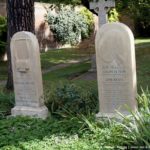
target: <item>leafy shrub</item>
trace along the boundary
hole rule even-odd
[[[119,15],[116,9],[111,9],[108,13],[108,18],[109,22],[115,22],[119,21],[118,15],[119,17]]]
[[[86,23],[88,27],[88,34],[89,36],[92,31],[93,31],[94,23],[94,19],[93,15],[87,8],[83,7],[80,12],[80,13],[83,17],[84,18],[85,18]],[[82,35],[83,39],[85,37],[86,39],[86,36]]]
[[[81,87],[76,85],[72,83],[59,83],[59,86],[53,87],[53,91],[52,89],[48,90],[45,92],[45,96],[46,104],[50,111],[50,112],[59,114],[62,116],[66,116],[71,113],[72,114],[76,115],[77,114],[86,114],[90,112],[95,112],[97,111],[98,101],[97,91],[92,89],[87,90],[82,89]]]
[[[6,43],[4,42],[6,42],[7,34],[7,25],[5,17],[0,16],[0,59],[1,57],[5,52],[5,47]]]
[[[86,17],[77,12],[76,12],[73,10],[65,10],[63,7],[57,15],[53,15],[50,10],[46,17],[46,21],[47,21],[57,40],[58,41],[63,44],[68,44],[75,45],[79,43],[82,37],[83,38],[87,38],[89,35],[89,25],[88,25]]]

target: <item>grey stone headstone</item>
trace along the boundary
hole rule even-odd
[[[11,41],[11,53],[12,61],[13,77],[15,96],[15,106],[12,110],[12,116],[22,115],[25,116],[31,116],[41,118],[46,118],[48,114],[48,110],[45,106],[44,104],[43,89],[42,80],[41,67],[40,60],[39,45],[35,35],[29,32],[26,32],[22,31],[24,32],[19,32],[14,35]]]

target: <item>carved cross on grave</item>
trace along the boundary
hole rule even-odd
[[[95,0],[92,2],[90,2],[90,9],[92,9],[98,14],[99,20],[99,26],[101,26],[106,23],[107,23],[107,13],[111,7],[112,8],[115,7],[115,0]]]

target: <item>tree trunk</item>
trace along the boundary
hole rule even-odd
[[[10,90],[13,90],[13,77],[12,70],[11,59],[11,55],[10,42],[12,37],[16,32],[23,31],[28,31],[34,33],[34,0],[7,0],[7,17],[8,25],[7,42],[7,46],[8,64],[8,77],[7,81],[6,88]]]

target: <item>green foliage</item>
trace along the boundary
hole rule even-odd
[[[139,34],[139,36],[148,36],[149,38],[150,34],[150,10],[149,12],[150,8],[150,0],[118,0],[116,1],[117,5],[117,9],[120,13],[123,10],[127,12],[127,15],[132,16],[136,23],[136,29],[138,30]]]
[[[109,22],[115,22],[119,21],[119,17],[118,19],[119,15],[116,9],[112,9],[108,12],[108,16]]]
[[[79,43],[80,41],[81,36],[84,35],[84,38],[88,37],[89,33],[89,28],[85,17],[79,13],[74,11],[75,10],[69,9],[71,10],[66,10],[63,8],[62,8],[57,15],[53,15],[50,10],[46,16],[46,20],[50,26],[50,28],[53,32],[57,41],[58,41],[63,44],[68,44],[75,45]]]
[[[1,16],[0,17],[0,34],[1,36],[3,32],[6,32],[6,21],[5,17]]]
[[[150,32],[150,0],[116,0],[116,8],[119,13],[123,11],[125,11],[127,15],[132,16],[134,19],[136,23],[136,30],[138,30],[139,34],[139,36],[148,36],[149,38]],[[69,5],[81,5],[83,1],[81,0],[40,0],[38,1],[46,2],[58,5],[62,4]],[[86,0],[85,1],[87,4],[87,6],[90,1],[94,1],[92,0]],[[114,18],[113,20],[114,22],[114,19],[117,20],[117,14],[113,17]],[[109,21],[112,21],[112,16],[111,15],[111,20]]]
[[[53,111],[63,117],[59,118],[53,115],[45,120],[25,117],[14,117],[16,118],[9,117],[0,119],[0,149],[3,150],[20,150],[24,149],[29,150],[34,149],[38,150],[45,149],[58,150],[62,149],[69,150],[103,150],[111,148],[112,149],[129,149],[134,145],[138,150],[138,146],[143,147],[150,147],[150,135],[149,131],[150,123],[150,95],[149,91],[144,92],[139,96],[138,101],[139,107],[139,111],[131,112],[131,116],[125,117],[123,115],[123,122],[114,120],[105,119],[101,119],[98,121],[95,120],[95,110],[96,106],[94,106],[95,100],[91,101],[95,96],[97,97],[92,89],[83,88],[78,86],[74,84],[63,84],[57,83],[57,87],[55,89],[53,85],[51,85],[52,88],[48,90],[54,94],[47,95],[46,99],[51,106],[50,110],[52,110],[53,104],[58,104],[62,103],[59,109],[53,109]],[[79,112],[86,110],[81,107],[76,107],[79,104],[84,100],[85,104],[89,113],[82,114]],[[2,105],[5,101],[9,101],[3,95],[0,100],[3,100]],[[88,87],[87,84],[83,86]],[[77,100],[80,98],[81,102]],[[54,101],[59,99],[59,101]],[[49,103],[51,101],[54,103]],[[78,110],[74,109],[78,108]]]
[[[80,115],[78,116],[59,120],[51,118],[49,118],[46,120],[35,119],[31,119],[26,117],[21,117],[11,118],[3,120],[0,120],[0,134],[1,132],[0,141],[0,149],[3,150],[9,149],[14,150],[20,150],[24,149],[29,150],[34,149],[39,150],[43,149],[58,150],[62,149],[63,150],[103,150],[109,146],[114,148],[119,145],[122,146],[126,144],[128,140],[126,133],[122,127],[118,124],[114,122],[107,123],[103,122],[99,123],[94,120],[94,115],[86,116]]]
[[[80,12],[80,13],[83,17],[84,19],[85,17],[85,21],[88,27],[88,31],[89,33],[88,34],[89,36],[91,31],[92,33],[94,26],[94,19],[93,15],[87,8],[83,7]],[[81,36],[86,38],[86,36],[83,35]]]
[[[58,81],[63,80],[67,80],[68,78],[68,80],[72,78],[76,78],[75,77],[80,75],[86,72],[90,69],[90,64],[89,62],[85,62],[83,63],[77,64],[73,64],[68,67],[62,68],[63,69],[58,69],[54,71],[48,73],[43,76],[43,79],[46,80]]]
[[[46,104],[51,112],[55,114],[56,113],[64,117],[68,116],[70,113],[74,115],[81,114],[87,114],[90,112],[95,112],[96,114],[98,103],[97,89],[93,89],[91,88],[84,90],[86,89],[81,88],[81,86],[77,86],[76,84],[70,83],[66,83],[60,82],[58,87],[53,85],[53,89],[52,91],[47,89],[45,93]]]
[[[1,16],[0,17],[0,59],[1,57],[4,53],[5,51],[5,47],[6,43],[4,42],[6,42],[7,34],[7,23],[5,18]]]
[[[124,119],[124,123],[121,125],[126,128],[128,132],[131,137],[132,140],[131,141],[132,145],[139,146],[141,146],[150,147],[150,131],[149,133],[150,127],[150,92],[147,90],[146,92],[142,91],[144,92],[138,97],[138,101],[139,109],[134,112],[130,110],[129,110],[131,113],[131,115],[126,117],[126,116],[121,115]]]
[[[10,115],[10,110],[14,105],[14,95],[10,93],[5,92],[1,90],[0,91],[0,119],[5,118],[6,115]]]
[[[81,4],[81,0],[37,0],[35,1],[49,3],[59,5],[59,4],[72,5],[77,5]]]
[[[47,52],[41,54],[41,57],[42,69],[48,69],[53,66],[61,63],[63,64],[64,63],[70,63],[72,61],[80,61],[81,59],[85,59],[85,58],[90,56],[90,51],[87,50],[86,52],[84,51],[79,50],[81,49],[76,49],[73,48],[69,49],[59,49],[51,50]]]

